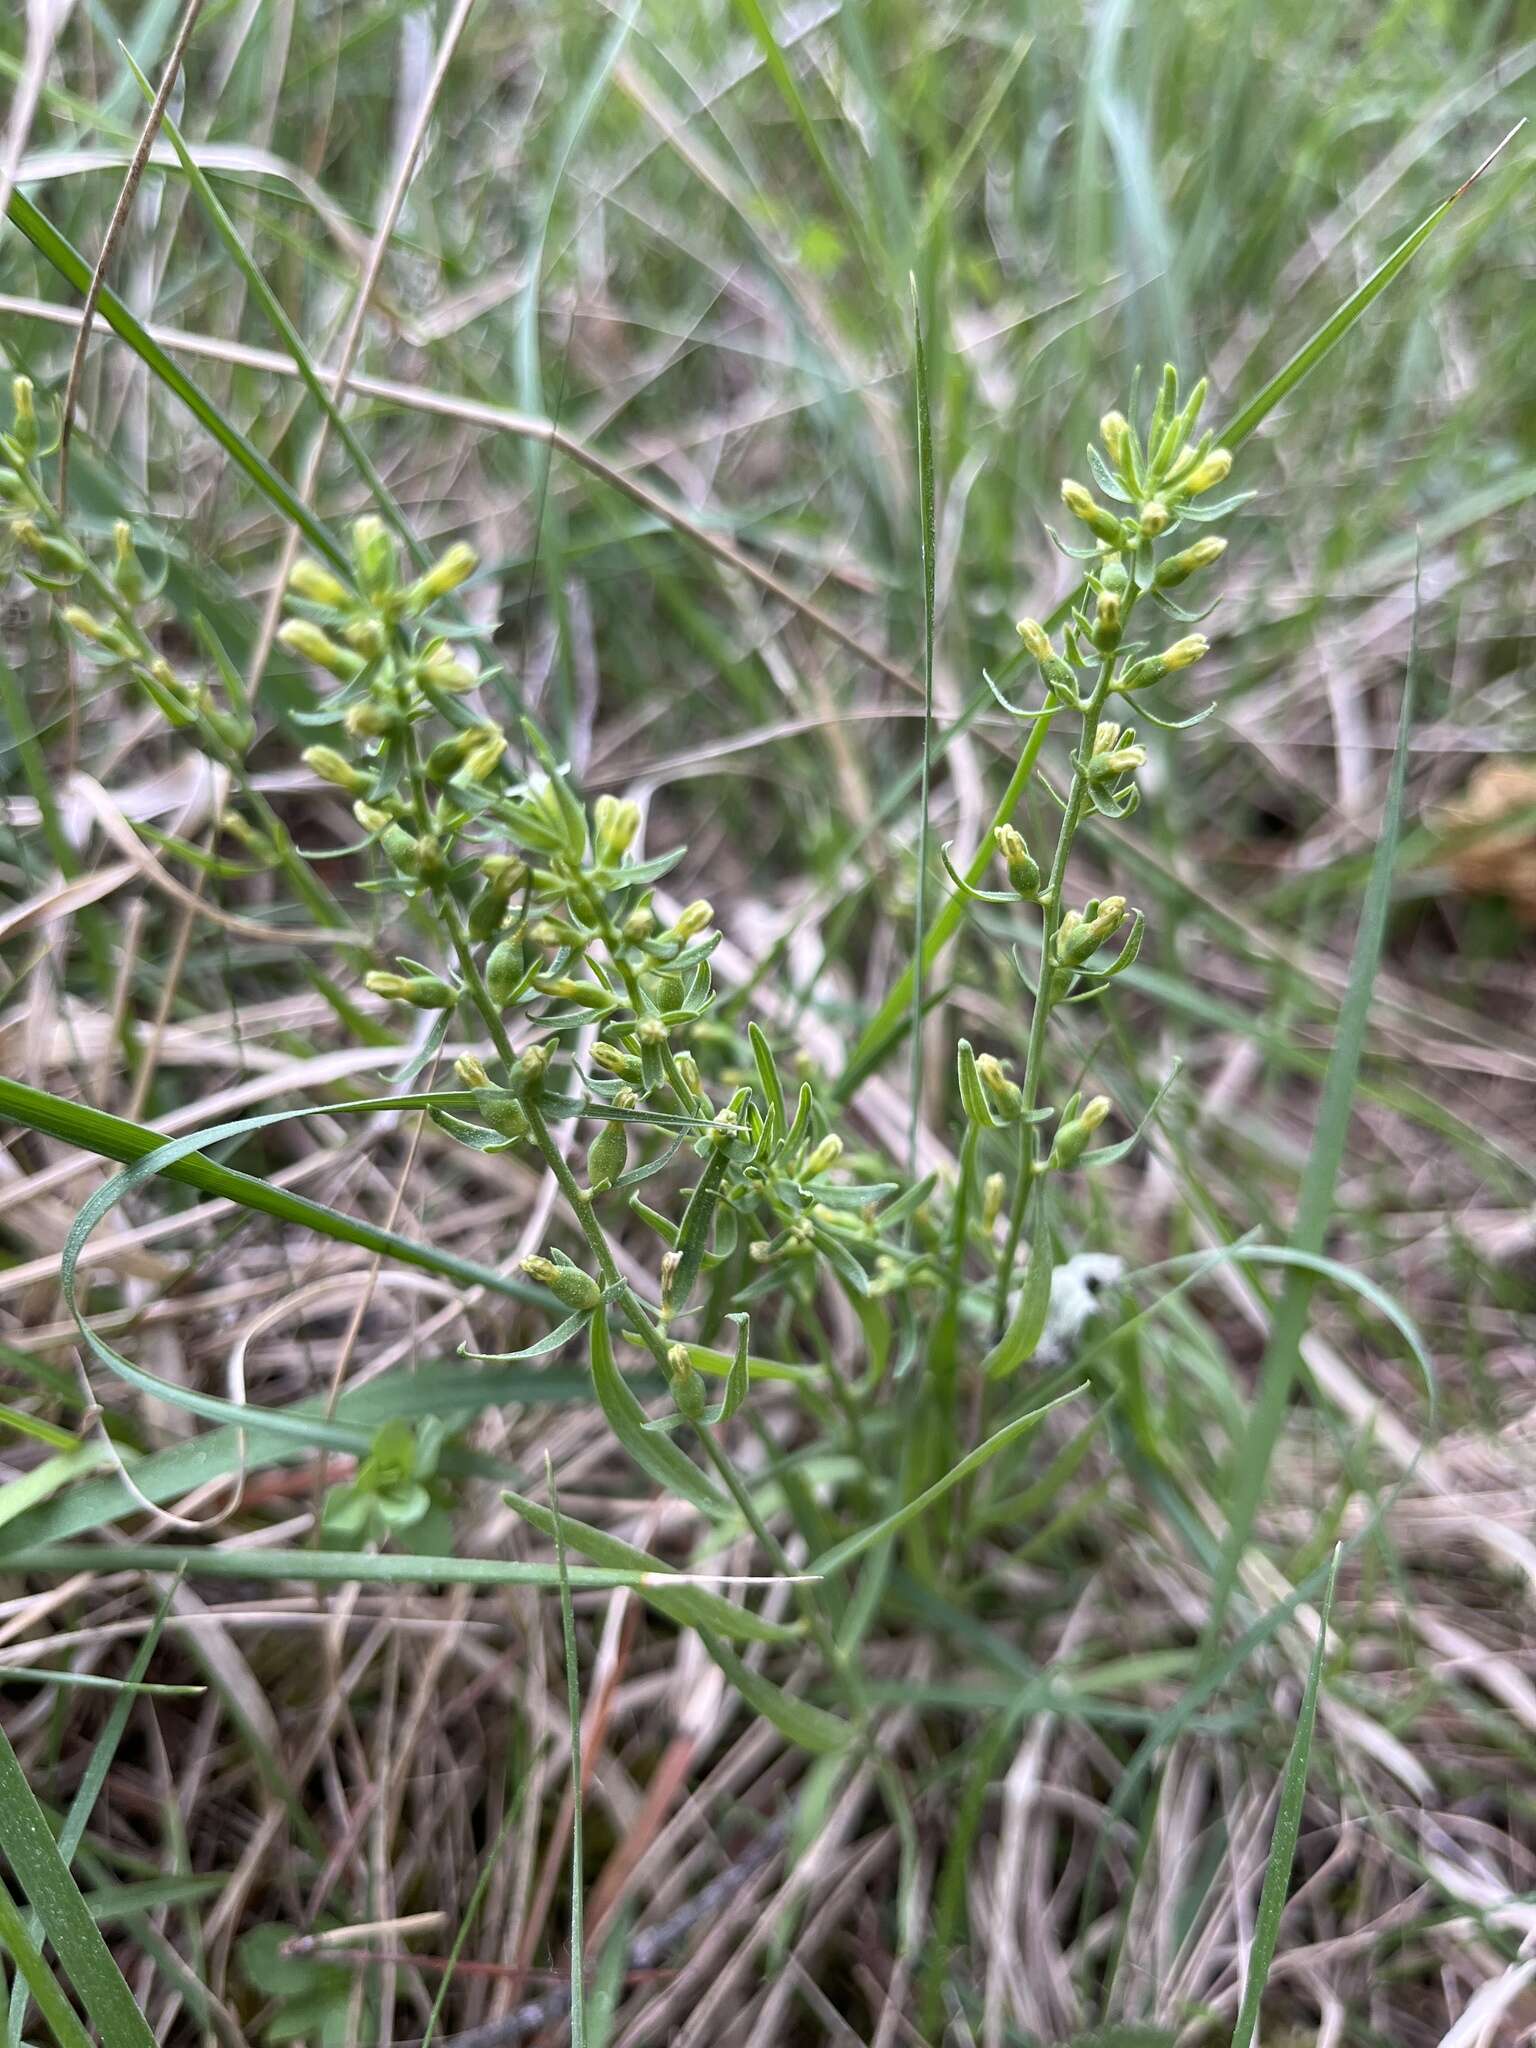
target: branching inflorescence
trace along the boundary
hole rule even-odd
[[[787,1082],[766,1036],[717,1003],[709,962],[720,939],[706,901],[663,916],[655,891],[682,851],[642,856],[636,804],[606,795],[585,805],[542,734],[526,719],[511,733],[482,707],[498,678],[479,667],[444,603],[477,572],[473,550],[455,544],[419,574],[404,573],[393,533],[373,516],[354,522],[347,566],[300,560],[290,578],[282,644],[327,679],[320,716],[333,738],[304,752],[315,778],[345,797],[380,866],[365,887],[392,897],[433,958],[400,957],[364,977],[375,996],[436,1015],[427,1049],[442,1045],[455,1014],[472,1014],[485,1037],[431,1111],[444,1133],[484,1154],[520,1147],[555,1176],[580,1244],[523,1262],[566,1315],[516,1357],[546,1354],[586,1330],[599,1400],[626,1448],[654,1479],[714,1513],[739,1511],[781,1569],[789,1560],[713,1432],[739,1408],[752,1378],[747,1313],[765,1304],[782,1344],[812,1326],[818,1289],[840,1288],[871,1340],[864,1379],[831,1369],[796,1382],[815,1412],[855,1433],[893,1380],[892,1310],[903,1332],[895,1364],[939,1426],[908,1468],[906,1498],[944,1479],[961,1444],[954,1395],[963,1377],[979,1424],[987,1386],[1032,1358],[1047,1326],[1060,1213],[1051,1188],[1069,1170],[1110,1164],[1136,1141],[1094,1145],[1111,1105],[1103,1095],[1045,1104],[1051,1019],[1097,997],[1137,958],[1144,920],[1117,894],[1069,906],[1066,894],[1073,843],[1089,812],[1117,822],[1135,810],[1144,749],[1113,713],[1205,656],[1206,639],[1189,631],[1159,651],[1130,633],[1149,607],[1185,627],[1199,622],[1174,595],[1221,557],[1223,540],[1183,534],[1231,509],[1206,495],[1227,477],[1231,457],[1195,432],[1205,384],[1183,401],[1168,369],[1144,440],[1121,413],[1108,414],[1089,460],[1097,494],[1069,479],[1061,498],[1092,544],[1065,550],[1084,562],[1086,580],[1057,640],[1032,619],[1018,628],[1045,692],[1040,706],[1004,708],[1040,729],[1064,714],[1078,722],[1064,796],[1036,776],[1062,814],[1046,870],[1010,822],[994,834],[1007,890],[963,892],[1038,910],[1038,960],[1021,1078],[961,1040],[957,1064],[965,1133],[954,1186],[909,1182],[875,1155],[847,1150],[809,1071]],[[63,620],[91,660],[131,680],[229,773],[243,807],[226,818],[249,852],[290,874],[311,908],[335,911],[243,766],[256,729],[236,668],[210,647],[221,688],[177,674],[158,649],[159,599],[127,524],[115,528],[107,566],[55,515],[43,485],[31,385],[19,379],[0,479],[16,561],[33,582],[57,593]],[[615,1336],[647,1354],[672,1392],[676,1414],[649,1424],[612,1362]],[[817,1595],[803,1590],[802,1610],[858,1725],[864,1714],[857,1683]],[[654,1283],[617,1250],[619,1226],[643,1225],[658,1245]],[[555,1129],[575,1118],[596,1126],[579,1175]],[[689,1461],[667,1432],[693,1424],[711,1473]],[[703,1339],[732,1322],[725,1352],[679,1333],[695,1317]],[[641,1190],[654,1179],[676,1192],[670,1209],[652,1207]],[[1013,1153],[1003,1169],[983,1155],[1011,1130]],[[725,1376],[722,1399],[709,1405],[701,1371]]]

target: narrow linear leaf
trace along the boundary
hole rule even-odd
[[[601,1312],[592,1318],[590,1329],[590,1362],[597,1400],[615,1436],[641,1470],[666,1493],[680,1497],[714,1518],[730,1511],[726,1500],[670,1437],[649,1431],[642,1406],[615,1364],[609,1330]]]
[[[745,1664],[726,1644],[707,1631],[700,1634],[707,1653],[733,1685],[747,1706],[772,1724],[789,1740],[812,1754],[834,1755],[848,1746],[855,1732],[848,1723],[803,1699],[790,1694]]]
[[[135,1163],[161,1154],[152,1172],[247,1208],[442,1276],[548,1309],[555,1306],[551,1297],[524,1280],[418,1242],[198,1156],[196,1147],[259,1126],[261,1119],[201,1133],[190,1143],[170,1140],[148,1127],[0,1076],[0,1117],[121,1163]],[[350,1105],[327,1103],[321,1108],[284,1114],[299,1115],[433,1105],[428,1098],[385,1098]],[[450,1099],[467,1099],[459,1092]]]
[[[1249,1954],[1243,1996],[1232,2038],[1232,2048],[1250,2048],[1256,2034],[1264,1990],[1276,1949],[1300,1828],[1325,1650],[1341,1552],[1335,1548],[1321,1605],[1315,1646],[1304,1690],[1296,1732],[1286,1766]]]
[[[1302,1178],[1292,1245],[1299,1251],[1316,1257],[1322,1253],[1348,1133],[1351,1109],[1369,1022],[1372,991],[1385,936],[1401,822],[1417,682],[1418,609],[1416,588],[1414,623],[1400,710],[1398,732],[1377,844],[1361,910],[1349,981],[1319,1103],[1314,1137]],[[1244,1551],[1252,1535],[1272,1455],[1284,1419],[1314,1292],[1314,1274],[1300,1265],[1289,1276],[1273,1320],[1259,1376],[1258,1392],[1235,1462],[1228,1513],[1228,1529],[1209,1604],[1205,1641],[1208,1656],[1219,1638]]]
[[[820,1577],[829,1577],[921,1515],[960,1482],[970,1476],[1033,1427],[1049,1412],[1088,1390],[1085,1382],[1012,1420],[971,1451],[937,1481],[882,1520],[842,1541],[813,1561],[808,1570]]]
[[[0,1844],[60,1963],[93,2025],[112,2048],[154,2048],[154,2037],[86,1905],[5,1732],[0,1727]]]
[[[600,1565],[636,1573],[650,1579],[641,1589],[645,1601],[683,1626],[712,1630],[724,1636],[763,1642],[788,1643],[799,1641],[802,1633],[797,1627],[763,1618],[702,1587],[685,1584],[672,1588],[665,1583],[674,1570],[635,1546],[574,1518],[556,1513],[515,1492],[504,1489],[502,1499],[536,1529],[550,1540],[558,1533],[568,1547]]]
[[[201,389],[188,378],[110,288],[101,287],[96,312],[133,350],[162,384],[178,398],[271,503],[328,560],[345,575],[351,575],[346,552],[248,438],[233,428]],[[19,189],[9,199],[8,216],[40,255],[83,295],[91,289],[92,267]]]

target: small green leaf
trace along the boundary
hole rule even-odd
[[[728,1513],[728,1504],[702,1472],[668,1436],[649,1431],[641,1405],[616,1365],[606,1319],[602,1313],[593,1316],[590,1327],[590,1360],[595,1394],[612,1431],[637,1465],[667,1494],[683,1498],[712,1518]]]

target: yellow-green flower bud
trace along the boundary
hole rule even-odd
[[[520,1261],[521,1270],[531,1279],[543,1286],[568,1308],[578,1312],[589,1312],[596,1309],[602,1301],[602,1290],[590,1276],[573,1266],[562,1265],[538,1255],[528,1255]]]
[[[1123,775],[1134,773],[1146,764],[1147,756],[1145,748],[1137,744],[1130,744],[1100,751],[1096,750],[1089,767],[1090,778],[1095,781],[1112,781]]]
[[[1223,448],[1215,448],[1205,457],[1182,483],[1181,489],[1190,496],[1198,495],[1224,481],[1231,471],[1233,459],[1231,453]]]
[[[434,603],[460,586],[472,575],[478,566],[478,557],[474,549],[465,543],[457,543],[448,548],[408,591],[406,598],[407,609],[415,613]]]
[[[647,1016],[641,1019],[636,1027],[636,1036],[641,1044],[656,1047],[665,1047],[669,1040],[668,1028],[661,1017]]]
[[[690,1419],[697,1419],[706,1408],[706,1394],[686,1346],[674,1342],[666,1350],[666,1366],[670,1392],[680,1413]]]
[[[12,402],[13,410],[11,438],[23,462],[30,461],[39,446],[32,379],[18,374],[12,380]]]
[[[631,944],[641,944],[655,933],[657,920],[652,909],[646,905],[638,908],[629,914],[622,927],[624,939]]]
[[[1002,1063],[992,1054],[981,1054],[976,1059],[977,1073],[987,1091],[1009,1116],[1016,1115],[1022,1106],[1022,1091],[1008,1076]]]
[[[436,781],[445,782],[456,778],[473,783],[484,782],[494,770],[506,748],[506,737],[497,726],[485,724],[463,730],[443,739],[431,750],[426,763],[427,773]]]
[[[1099,429],[1101,440],[1116,467],[1122,469],[1128,466],[1130,435],[1129,423],[1120,412],[1112,410],[1101,419]]]
[[[403,714],[387,705],[371,698],[365,698],[348,706],[343,718],[344,728],[350,737],[360,740],[385,738],[403,728]]]
[[[279,642],[290,652],[329,672],[339,680],[350,681],[359,673],[364,664],[358,655],[338,644],[315,623],[302,619],[288,619],[279,629],[277,636]]]
[[[1098,1096],[1087,1101],[1077,1116],[1059,1126],[1049,1161],[1050,1166],[1059,1169],[1070,1168],[1080,1158],[1093,1134],[1110,1114],[1112,1105],[1108,1097]]]
[[[1141,508],[1139,516],[1139,526],[1142,533],[1149,537],[1155,537],[1163,533],[1170,523],[1171,515],[1168,507],[1162,500],[1154,498],[1146,502]]]
[[[471,1089],[489,1088],[493,1085],[489,1073],[480,1057],[467,1053],[456,1059],[454,1069],[456,1076]]]
[[[1124,542],[1120,522],[1096,502],[1090,493],[1079,483],[1071,479],[1064,479],[1061,486],[1061,498],[1067,509],[1101,539],[1118,548]]]
[[[423,683],[434,689],[450,694],[464,694],[478,686],[481,679],[479,670],[458,657],[447,641],[439,639],[429,644],[420,657],[419,670]]]
[[[637,1057],[606,1041],[599,1039],[592,1045],[589,1056],[594,1066],[613,1077],[632,1083],[638,1083],[642,1078],[641,1062]]]
[[[1027,650],[1036,661],[1042,663],[1054,658],[1055,651],[1048,635],[1037,620],[1027,617],[1018,622],[1017,631]]]
[[[147,594],[148,582],[134,548],[132,528],[128,522],[120,519],[114,522],[113,533],[114,551],[113,580],[120,593],[132,606],[141,603]]]
[[[1063,918],[1056,937],[1055,953],[1058,964],[1069,968],[1083,965],[1123,924],[1127,914],[1126,898],[1113,896],[1090,908],[1091,915],[1085,916],[1070,911]]]
[[[518,1058],[518,1077],[525,1088],[536,1091],[543,1081],[553,1058],[553,1047],[548,1041],[529,1045]]]
[[[457,992],[439,977],[432,975],[407,976],[385,971],[369,972],[365,977],[365,987],[372,993],[388,1000],[404,1002],[421,1009],[436,1010],[451,1008],[457,1002]]]
[[[600,865],[616,865],[633,844],[639,830],[641,817],[638,805],[630,800],[622,800],[605,793],[597,799],[593,809],[593,838],[595,855]]]
[[[371,786],[371,777],[348,761],[333,748],[323,745],[316,745],[303,750],[302,760],[321,781],[341,789],[354,798],[363,796]]]
[[[1166,672],[1175,672],[1188,668],[1203,659],[1209,651],[1209,642],[1203,635],[1193,634],[1180,639],[1167,649],[1157,658]]]
[[[540,977],[535,977],[534,986],[541,994],[554,1000],[578,1004],[587,1008],[606,1012],[617,1006],[617,999],[594,982],[585,982],[569,976]]]
[[[1228,545],[1225,539],[1213,536],[1205,538],[1163,561],[1157,568],[1154,580],[1157,588],[1165,590],[1177,587],[1198,571],[1212,565],[1222,556]]]
[[[681,913],[672,929],[672,936],[681,941],[686,941],[696,936],[708,927],[713,917],[712,906],[706,900],[698,899],[689,904]]]
[[[362,587],[373,597],[384,597],[393,591],[397,580],[398,552],[394,537],[379,518],[373,515],[366,515],[353,522],[350,535],[353,555]]]
[[[821,1139],[807,1157],[800,1176],[802,1180],[813,1179],[829,1169],[841,1158],[844,1149],[842,1138],[835,1134],[829,1134]]]
[[[86,566],[84,554],[71,540],[42,531],[32,520],[25,519],[13,523],[11,531],[16,542],[35,557],[42,570],[52,577],[71,579],[79,574]]]
[[[345,585],[326,567],[311,557],[301,557],[295,563],[289,575],[287,587],[290,593],[307,601],[332,609],[344,609],[351,603],[351,596]]]
[[[1021,898],[1028,900],[1036,894],[1040,880],[1040,870],[1021,834],[1009,823],[995,828],[994,838],[1000,856],[1004,863],[1010,885]]]
[[[1002,1210],[1005,1194],[1005,1180],[1001,1172],[993,1172],[987,1176],[983,1186],[983,1197],[981,1218],[983,1230],[991,1233]]]
[[[590,1146],[587,1157],[588,1193],[595,1194],[606,1192],[623,1173],[627,1164],[628,1144],[626,1127],[622,1121],[611,1121],[604,1124]]]
[[[63,609],[61,615],[63,622],[81,637],[119,660],[132,659],[136,651],[131,641],[114,622],[98,618],[83,607],[70,606]]]
[[[525,971],[526,963],[521,939],[514,935],[500,940],[493,948],[486,961],[484,974],[487,990],[493,1002],[500,1008],[512,1000]]]
[[[1123,609],[1119,593],[1102,588],[1097,596],[1094,635],[1095,645],[1101,653],[1111,653],[1119,645],[1123,629]]]
[[[378,618],[369,616],[349,621],[342,629],[343,640],[367,661],[377,661],[387,650],[388,638],[385,628]]]

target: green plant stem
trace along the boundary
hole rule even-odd
[[[836,1097],[843,1102],[899,1039],[910,1022],[916,973],[916,961],[908,963],[865,1031],[836,1085]],[[1025,793],[1043,744],[1056,715],[1053,709],[1037,716],[979,847],[963,874],[971,888],[979,885],[995,853],[994,835],[999,827],[1012,822]],[[970,905],[970,897],[959,891],[953,893],[929,925],[922,947],[923,968],[926,974],[966,919]]]
[[[1097,681],[1083,711],[1078,761],[1059,831],[1046,890],[1041,894],[1042,921],[1039,975],[1021,1086],[1023,1111],[1026,1117],[1037,1105],[1042,1083],[1048,1025],[1053,1006],[1051,950],[1060,924],[1067,867],[1086,804],[1088,787],[1086,768],[1114,674],[1114,656],[1102,660]],[[1021,1122],[1019,1162],[1004,1249],[997,1276],[992,1335],[994,1344],[1001,1338],[1006,1322],[1009,1291],[1038,1160],[1038,1145],[1035,1126]]]

